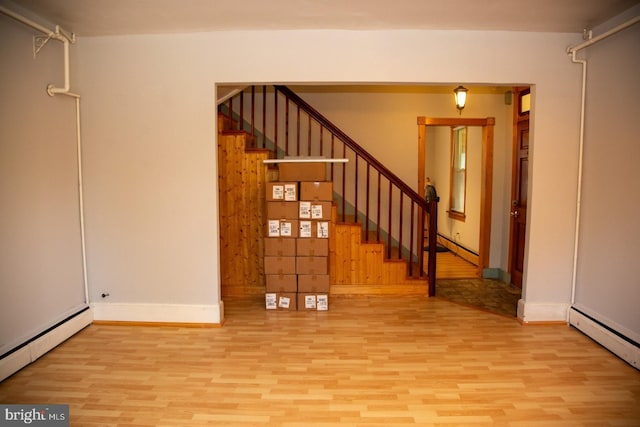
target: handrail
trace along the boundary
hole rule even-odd
[[[428,233],[428,242],[435,248],[437,228],[437,207],[438,199],[427,201],[419,194],[334,124],[286,86],[274,85],[270,94],[273,98],[273,104],[267,99],[267,87],[263,86],[257,100],[255,86],[238,94],[238,103],[234,104],[233,98],[229,99],[227,105],[220,108],[232,119],[237,119],[238,130],[244,129],[251,133],[257,147],[272,150],[274,158],[293,155],[300,156],[302,148],[310,157],[319,151],[320,156],[351,158],[348,169],[345,162],[335,168],[331,162],[329,179],[335,182],[334,191],[338,201],[338,214],[342,216],[342,221],[350,220],[353,211],[353,223],[362,223],[364,241],[384,242],[387,260],[396,257],[407,261],[408,277],[427,277],[429,296],[435,295],[435,250],[428,251],[426,271],[425,272],[424,240]],[[262,118],[256,127],[256,103],[262,105]],[[312,135],[312,126],[319,126],[319,135]],[[245,94],[251,96],[250,102],[244,103]],[[366,163],[364,168],[358,168],[361,161]],[[285,102],[279,105],[278,98],[283,98]],[[272,116],[267,118],[267,105]],[[301,139],[306,139],[306,144],[301,145]],[[428,230],[424,229],[428,220]]]
[[[420,195],[395,174],[387,168],[374,157],[336,126],[286,86],[275,85],[275,88],[297,104],[303,107],[304,110],[318,122],[334,134],[369,164],[371,164],[396,186],[411,197],[417,203],[424,209],[428,209],[428,205],[424,198]]]

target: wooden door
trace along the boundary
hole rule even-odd
[[[527,206],[529,135],[529,105],[530,89],[514,89],[514,126],[512,172],[512,189],[511,194],[509,264],[511,279],[511,283],[521,288],[523,276],[526,228]]]

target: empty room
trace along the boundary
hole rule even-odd
[[[213,425],[636,426],[640,423],[640,290],[635,255],[640,252],[640,228],[631,213],[640,205],[638,157],[640,6],[636,0],[596,1],[398,1],[166,1],[0,0],[0,216],[0,424],[171,426]]]

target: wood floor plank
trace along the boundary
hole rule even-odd
[[[222,328],[209,329],[172,326],[136,326],[92,325],[18,373],[0,383],[0,403],[69,403],[72,426],[105,426],[408,426],[637,426],[640,422],[640,373],[574,329],[564,325],[522,326],[516,321],[435,298],[423,296],[396,297],[374,296],[345,297],[333,295],[328,312],[266,312],[261,297],[225,299],[226,323]]]

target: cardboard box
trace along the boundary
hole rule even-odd
[[[302,238],[319,238],[328,239],[329,235],[329,221],[305,220],[299,220],[299,229],[297,237]]]
[[[279,275],[296,274],[296,257],[280,257],[264,256],[264,271],[265,275]]]
[[[293,238],[298,237],[299,227],[298,220],[290,219],[268,219],[267,222],[267,237],[289,237]]]
[[[276,310],[280,311],[284,310],[289,311],[297,311],[297,293],[290,293],[286,292],[278,293],[273,293],[269,292],[265,294],[265,308],[268,310]]]
[[[299,209],[298,218],[303,219],[328,220],[332,219],[331,218],[331,212],[332,202],[326,201],[299,201]]]
[[[308,238],[295,238],[296,246],[295,253],[296,251],[296,256],[329,256],[329,246],[328,239]]]
[[[296,256],[296,238],[273,237],[269,237],[264,239],[264,256],[288,257],[292,257]]]
[[[302,257],[296,256],[296,273],[300,275],[324,275],[328,274],[328,268],[329,264],[328,257]]]
[[[295,201],[299,200],[298,195],[298,182],[266,182],[266,201]]]
[[[298,311],[328,311],[328,294],[321,294],[301,293],[297,293],[297,303]]]
[[[294,274],[270,275],[265,275],[266,287],[266,291],[271,293],[276,292],[297,292],[297,280],[298,276]]]
[[[297,289],[299,293],[312,293],[316,294],[321,293],[329,293],[330,289],[330,277],[327,273],[326,275],[297,275],[297,283],[298,287]]]
[[[297,219],[299,214],[299,207],[298,202],[286,201],[267,201],[266,206],[267,218],[274,219]]]
[[[327,176],[327,167],[328,163],[324,162],[287,162],[287,163],[278,163],[279,179],[281,181],[325,181]],[[293,158],[285,158],[288,159],[295,159]]]
[[[333,183],[329,181],[307,181],[303,182],[300,182],[300,190],[299,199],[306,201],[327,201],[331,202],[333,199]]]

